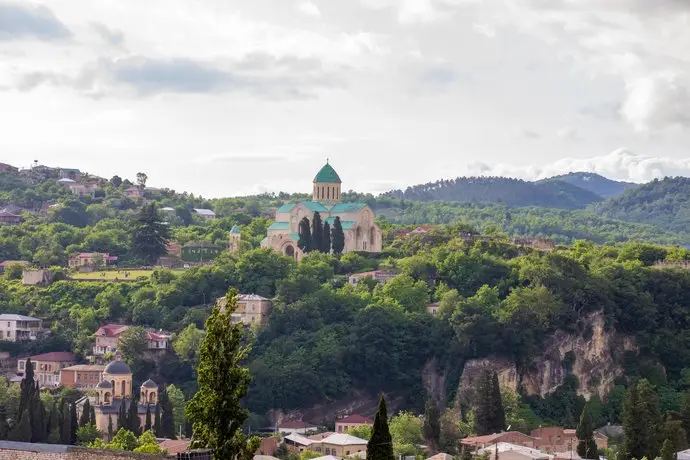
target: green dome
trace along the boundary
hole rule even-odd
[[[336,172],[328,162],[317,174],[313,182],[316,183],[341,183],[341,180]]]
[[[230,231],[231,234],[239,234],[240,232],[239,227],[237,225],[233,225],[233,226]]]

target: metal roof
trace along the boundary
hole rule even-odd
[[[16,314],[0,314],[0,321],[40,321],[40,319],[32,317]]]
[[[316,175],[313,181],[315,183],[340,183],[342,182],[340,178],[337,173],[331,165],[327,162]]]
[[[201,215],[211,216],[215,216],[215,212],[209,209],[197,208],[192,209],[198,214]]]

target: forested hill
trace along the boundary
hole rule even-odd
[[[627,190],[639,187],[639,184],[621,181],[616,181],[605,177],[595,173],[585,172],[570,172],[570,173],[556,176],[545,179],[538,182],[548,182],[559,181],[571,184],[594,193],[602,197],[607,198],[621,195]]]
[[[675,232],[686,232],[690,223],[690,178],[682,177],[668,177],[661,180],[655,180],[633,190],[629,190],[622,196],[610,199],[598,205],[595,210],[601,215],[627,221],[651,224],[663,229]]]
[[[459,177],[451,180],[443,180],[409,187],[403,191],[395,189],[382,195],[395,198],[418,201],[449,201],[479,203],[500,203],[510,206],[537,206],[551,208],[578,209],[602,200],[600,195],[563,181],[530,182],[518,179],[499,177]]]

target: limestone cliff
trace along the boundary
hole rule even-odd
[[[605,318],[601,311],[589,316],[582,321],[581,334],[572,334],[559,331],[549,338],[542,354],[535,357],[527,367],[519,369],[516,364],[507,359],[493,356],[481,359],[470,360],[465,363],[458,393],[459,402],[466,402],[470,399],[476,380],[484,370],[496,371],[501,385],[517,391],[521,386],[526,395],[539,395],[544,396],[551,393],[563,383],[569,368],[579,381],[579,393],[588,399],[596,393],[603,398],[613,386],[614,379],[623,373],[622,364],[624,352],[636,350],[633,338],[623,335],[605,327]]]

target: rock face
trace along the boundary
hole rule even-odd
[[[534,358],[528,368],[518,369],[515,363],[504,358],[490,357],[466,361],[458,393],[459,402],[466,402],[472,398],[472,392],[478,377],[486,370],[497,372],[501,386],[516,391],[521,387],[525,394],[545,396],[553,392],[562,384],[569,371],[579,379],[579,393],[587,399],[596,394],[603,398],[613,386],[614,379],[623,374],[622,363],[624,354],[629,351],[636,352],[636,347],[632,338],[619,334],[612,330],[606,330],[603,312],[593,313],[583,321],[582,334],[570,334],[559,330],[548,340],[543,354]]]

